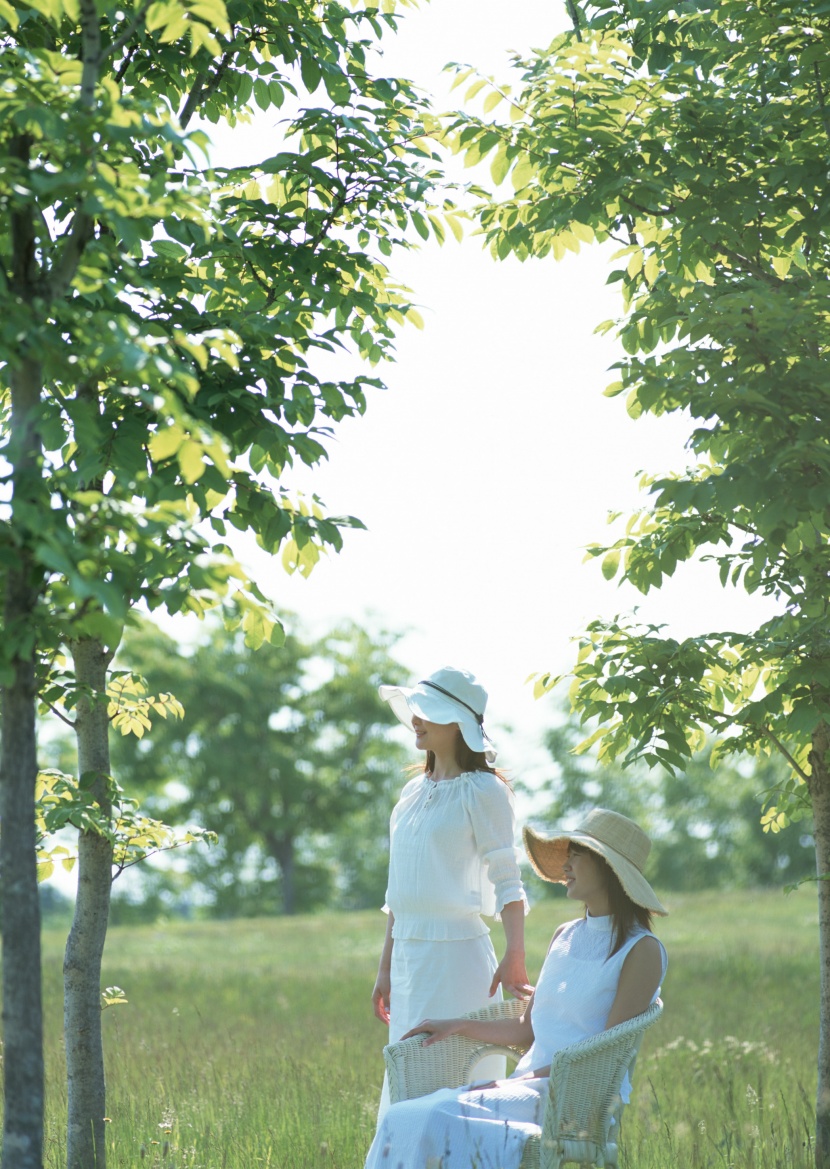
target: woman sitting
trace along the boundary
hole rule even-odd
[[[532,866],[544,880],[566,884],[568,898],[585,903],[585,915],[556,929],[533,997],[520,1018],[485,1021],[462,1019],[425,1019],[403,1037],[426,1033],[425,1046],[459,1033],[480,1041],[528,1048],[511,1077],[461,1089],[447,1089],[392,1105],[381,1122],[365,1163],[368,1169],[518,1169],[526,1139],[540,1128],[552,1058],[561,1049],[642,1013],[659,994],[667,963],[664,947],[650,931],[651,914],[667,914],[642,873],[651,841],[634,822],[615,812],[595,808],[577,829],[546,839],[525,828],[524,841]]]

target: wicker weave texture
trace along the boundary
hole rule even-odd
[[[611,1167],[617,1164],[617,1144],[608,1137],[613,1119],[617,1122],[614,1133],[617,1137],[621,1109],[620,1092],[625,1072],[632,1072],[643,1033],[659,1019],[664,1005],[659,998],[641,1015],[561,1050],[554,1058],[551,1067],[549,1095],[540,1134],[527,1140],[521,1169],[559,1169],[563,1162]],[[507,1050],[456,1035],[425,1048],[417,1036],[384,1047],[392,1103],[412,1098],[446,1087],[458,1087],[469,1083],[475,1064],[486,1055]],[[468,1014],[468,1019],[490,1019],[520,1016],[525,1005],[519,1000],[507,1000]],[[515,1059],[522,1055],[519,1049],[509,1049]]]
[[[501,1052],[518,1061],[522,1053],[521,1049],[501,1048],[457,1035],[425,1047],[419,1035],[386,1046],[383,1053],[388,1074],[390,1097],[392,1103],[425,1095],[440,1088],[457,1087],[470,1083],[476,1064],[485,1056]],[[479,1020],[492,1020],[515,1017],[522,1015],[525,1005],[521,1000],[509,999],[471,1012],[464,1017]]]
[[[539,1145],[538,1159],[531,1162],[526,1155],[522,1169],[538,1164],[541,1169],[558,1169],[563,1162],[607,1166],[617,1165],[617,1145],[609,1139],[612,1120],[619,1122],[622,1106],[620,1091],[626,1071],[633,1072],[633,1066],[644,1032],[659,1019],[664,1007],[659,999],[643,1013],[614,1027],[572,1045],[556,1054],[551,1066],[549,1096],[539,1139],[532,1138],[532,1143]]]

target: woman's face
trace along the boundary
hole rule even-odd
[[[602,863],[592,851],[570,843],[567,859],[563,867],[568,898],[584,902],[591,908],[592,902],[595,907],[607,900],[607,892]]]
[[[458,724],[454,723],[446,724],[441,724],[429,722],[414,714],[412,721],[412,725],[415,732],[416,746],[419,750],[434,752],[440,758],[454,758],[459,732]]]

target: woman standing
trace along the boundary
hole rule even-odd
[[[445,1169],[470,1169],[471,1165],[518,1169],[529,1134],[538,1132],[548,1094],[551,1061],[558,1050],[642,1013],[659,993],[667,962],[664,947],[650,931],[651,915],[667,913],[641,871],[651,846],[648,837],[634,822],[614,812],[595,808],[577,829],[546,840],[525,829],[525,842],[532,865],[545,880],[566,884],[568,898],[584,903],[585,915],[556,929],[533,997],[522,1018],[482,1021],[455,1018],[422,1020],[405,1036],[426,1033],[425,1045],[462,1033],[476,1040],[529,1048],[510,1078],[463,1089],[447,1089],[390,1106],[380,1125],[366,1162],[366,1169],[421,1169],[428,1164]],[[628,1084],[624,1081],[621,1098],[628,1100]]]
[[[424,771],[407,783],[391,816],[389,877],[386,897],[387,931],[372,996],[375,1015],[389,1026],[388,1042],[394,1042],[427,1014],[462,1014],[485,1005],[501,988],[518,997],[526,998],[533,988],[528,985],[524,949],[524,914],[528,908],[514,846],[515,823],[511,790],[502,776],[492,766],[496,753],[482,725],[488,694],[470,673],[446,666],[410,688],[380,686],[380,693],[403,723],[415,731],[416,748],[425,752]],[[505,955],[498,961],[482,914],[500,918],[505,932]],[[504,1061],[496,1056],[487,1075],[503,1075]],[[379,1118],[389,1105],[385,1078]]]

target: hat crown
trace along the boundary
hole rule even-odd
[[[474,711],[478,716],[483,716],[486,708],[488,695],[484,687],[477,681],[472,673],[451,667],[443,667],[422,680],[421,684],[431,685],[446,693]]]
[[[644,831],[633,821],[618,813],[604,809],[593,809],[575,831],[585,835],[590,835],[629,861],[642,873],[651,848],[651,841]]]

